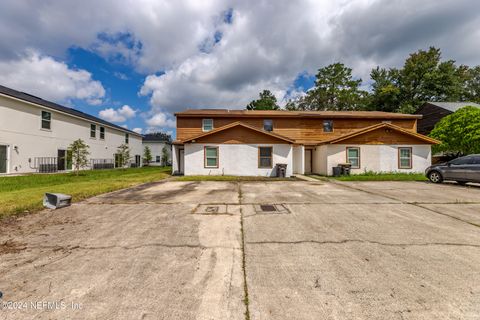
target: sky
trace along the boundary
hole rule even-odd
[[[409,53],[432,46],[440,47],[444,58],[472,66],[480,64],[480,1],[476,0],[324,0],[186,0],[101,0],[44,0],[1,0],[0,8],[0,84],[44,98],[97,116],[140,133],[159,131],[175,134],[175,112],[191,108],[243,108],[264,89],[272,90],[282,106],[288,99],[301,95],[314,84],[314,76],[319,68],[335,62],[342,62],[353,69],[353,75],[368,85],[370,70],[378,65],[385,67],[400,67]]]

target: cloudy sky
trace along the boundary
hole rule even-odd
[[[470,65],[480,65],[480,0],[335,0],[246,0],[230,1],[210,0],[171,1],[153,0],[44,0],[1,0],[0,8],[0,84],[33,94],[92,114],[140,132],[159,130],[174,132],[174,112],[188,108],[242,108],[263,89],[270,89],[281,102],[310,88],[316,69],[337,61],[343,62],[354,69],[354,75],[368,82],[368,74],[373,66],[400,66],[408,54],[421,48],[436,46],[442,49],[444,58]]]

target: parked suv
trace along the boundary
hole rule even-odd
[[[436,183],[440,183],[445,180],[451,180],[463,185],[468,182],[480,182],[480,154],[475,154],[462,157],[443,163],[430,166],[426,169],[425,173],[431,182]]]

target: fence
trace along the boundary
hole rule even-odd
[[[115,166],[114,159],[91,159],[90,162],[91,163],[90,165],[91,169],[95,170],[104,169],[113,169]]]
[[[37,170],[37,172],[42,173],[53,173],[58,171],[58,158],[56,157],[35,157],[34,160],[34,164],[33,168]]]

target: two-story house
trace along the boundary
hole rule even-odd
[[[171,164],[171,143],[170,139],[166,139],[164,135],[156,133],[151,133],[149,134],[145,134],[143,138],[143,148],[147,147],[150,149],[152,158],[148,165],[153,166],[165,166]]]
[[[350,163],[353,174],[365,171],[386,172],[423,172],[425,168],[431,164],[431,146],[439,141],[417,133],[417,121],[422,115],[414,115],[369,111],[260,111],[203,109],[176,113],[177,127],[177,138],[173,143],[172,158],[173,174],[198,175],[220,175],[275,176],[277,164],[287,164],[286,175],[313,173],[332,176],[333,167],[341,164]]]
[[[72,169],[72,157],[68,147],[74,140],[81,139],[89,146],[89,169],[112,168],[119,165],[119,155],[116,149],[122,144],[128,144],[132,158],[129,160],[135,165],[141,166],[142,144],[142,135],[88,114],[15,90],[0,85],[0,174],[11,174],[35,172],[50,172],[67,171]]]

